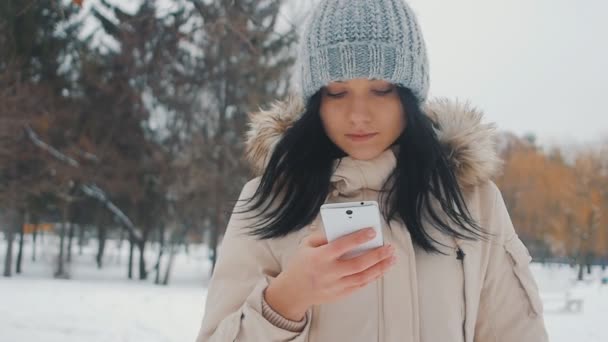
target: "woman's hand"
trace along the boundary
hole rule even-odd
[[[265,292],[265,301],[278,313],[290,320],[297,321],[301,320],[310,306],[331,302],[347,296],[380,277],[394,264],[395,260],[393,247],[389,245],[370,250],[354,258],[345,260],[339,257],[360,245],[372,239],[375,235],[374,229],[368,228],[350,234],[328,243],[323,230],[318,230],[302,240],[300,246],[284,270],[269,285]]]

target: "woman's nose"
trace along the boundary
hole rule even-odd
[[[355,99],[352,104],[349,111],[349,119],[351,123],[356,124],[366,123],[371,121],[371,115],[370,108],[366,105],[365,101]]]

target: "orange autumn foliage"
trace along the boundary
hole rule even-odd
[[[595,257],[608,257],[608,215],[604,214],[608,206],[608,178],[601,168],[601,158],[595,153],[582,153],[577,156],[574,163],[567,163],[559,151],[544,153],[533,146],[522,144],[507,150],[503,156],[505,163],[503,173],[496,181],[502,192],[518,234],[527,241],[540,241],[547,245],[552,255],[560,257],[569,256],[575,258],[589,253]]]

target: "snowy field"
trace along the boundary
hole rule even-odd
[[[182,252],[176,256],[169,287],[153,285],[155,273],[151,272],[147,281],[127,280],[128,244],[124,244],[120,252],[115,241],[107,241],[103,270],[97,270],[95,262],[95,241],[83,249],[83,255],[78,255],[78,248],[74,246],[72,263],[68,267],[72,280],[53,279],[53,265],[58,249],[55,241],[45,241],[44,246],[39,249],[36,263],[31,262],[31,248],[26,248],[22,274],[7,278],[0,277],[0,342],[26,342],[35,341],[58,342],[153,342],[194,341],[202,318],[206,284],[208,280],[209,266],[206,247],[190,246],[189,256]],[[151,268],[156,260],[156,249],[147,246],[147,267]],[[0,240],[0,266],[4,266],[5,241]],[[138,277],[136,257],[133,277]]]
[[[74,248],[73,262],[69,267],[72,280],[57,280],[52,278],[52,264],[56,254],[55,242],[47,238],[39,253],[37,262],[32,264],[30,247],[26,249],[22,274],[11,278],[0,278],[0,342],[25,342],[34,341],[57,342],[171,342],[194,341],[203,312],[203,304],[209,266],[206,249],[200,246],[191,246],[189,256],[182,252],[176,259],[169,287],[152,285],[154,274],[146,281],[126,280],[127,245],[120,252],[113,241],[108,242],[104,269],[100,271],[96,269],[94,261],[94,246],[86,246],[82,255],[78,255],[78,248]],[[583,307],[581,312],[568,312],[563,310],[560,293],[568,286],[577,273],[568,267],[544,267],[534,264],[533,269],[546,299],[545,306],[546,321],[552,342],[608,342],[608,330],[605,326],[608,321],[608,285],[601,285],[599,280],[604,274],[598,269],[584,283],[576,285],[573,290],[573,298],[583,299]],[[5,241],[0,241],[0,266],[4,263]],[[147,261],[149,268],[155,258],[155,249],[150,247]]]

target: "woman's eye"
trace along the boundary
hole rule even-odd
[[[347,92],[335,93],[330,93],[329,91],[325,94],[327,94],[327,96],[334,98],[339,98],[343,97],[346,93]]]
[[[382,90],[374,90],[374,94],[375,93],[378,95],[386,95],[392,92],[393,90],[393,88],[388,88],[390,89]]]

